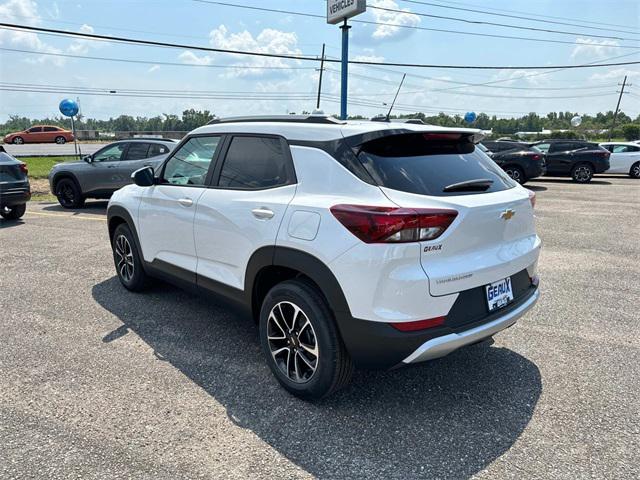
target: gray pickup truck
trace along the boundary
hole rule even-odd
[[[157,170],[177,144],[174,140],[164,139],[131,139],[114,142],[104,147],[93,154],[85,156],[82,161],[58,163],[52,169],[48,177],[52,193],[56,196],[61,206],[65,208],[78,208],[82,206],[87,198],[107,199],[116,191],[131,182],[131,174],[135,171],[146,166],[150,166]]]

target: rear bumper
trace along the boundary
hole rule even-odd
[[[14,189],[0,189],[0,208],[5,207],[12,207],[18,205],[24,204],[30,200],[31,194],[29,188],[18,188]]]
[[[392,327],[389,323],[352,318],[347,314],[336,312],[336,319],[345,345],[354,362],[359,368],[372,369],[387,369],[441,357],[461,347],[477,342],[511,326],[538,301],[538,286],[528,282],[526,286],[521,284],[526,273],[520,273],[511,277],[516,291],[516,297],[512,303],[496,312],[488,313],[484,293],[484,286],[461,292],[458,299],[451,309],[443,326],[412,332],[402,332]]]
[[[439,358],[448,354],[461,347],[480,341],[493,335],[513,325],[522,316],[535,305],[539,297],[539,291],[536,289],[532,295],[524,302],[519,306],[497,319],[471,329],[457,333],[453,333],[432,339],[424,343],[410,355],[402,361],[405,364],[416,363]]]

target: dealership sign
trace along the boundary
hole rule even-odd
[[[366,0],[327,0],[327,23],[332,24],[336,24],[341,22],[344,20],[365,12],[366,10]]]

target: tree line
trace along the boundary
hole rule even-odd
[[[564,136],[577,136],[591,138],[603,138],[601,131],[610,129],[613,123],[614,111],[592,115],[582,115],[582,124],[577,128],[571,127],[570,120],[577,114],[573,112],[551,112],[544,116],[532,113],[516,118],[500,118],[483,113],[479,113],[475,122],[471,125],[466,123],[462,115],[451,115],[444,113],[429,115],[420,112],[413,114],[392,115],[395,119],[418,118],[429,124],[456,127],[469,126],[486,130],[492,130],[494,136],[508,136],[520,131],[539,132],[545,129],[554,131],[569,130]],[[208,110],[187,109],[181,115],[165,114],[150,117],[123,115],[105,120],[82,117],[75,123],[78,130],[96,130],[102,132],[166,132],[170,131],[187,132],[204,125],[216,117]],[[6,123],[0,125],[0,131],[3,135],[9,132],[24,130],[35,124],[55,125],[67,128],[72,127],[69,118],[59,117],[35,119],[13,114]],[[640,135],[640,115],[633,119],[623,112],[619,112],[616,121],[616,127],[612,133],[615,138],[637,139]],[[352,119],[364,119],[360,115]],[[310,113],[303,110],[303,114]]]

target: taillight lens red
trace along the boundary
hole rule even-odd
[[[415,209],[391,207],[382,207],[340,204],[334,206],[330,209],[335,218],[352,233],[365,243],[400,243],[432,240],[439,237],[451,224],[455,219],[458,212],[446,209]]]
[[[19,168],[24,174],[28,174],[28,168],[26,164],[23,163],[19,165]]]
[[[536,193],[530,190],[528,192],[529,198],[532,208],[535,208],[536,202]]]
[[[408,322],[390,323],[391,326],[400,331],[405,332],[409,332],[422,330],[431,328],[443,325],[447,317],[443,316],[425,320],[414,321]]]

